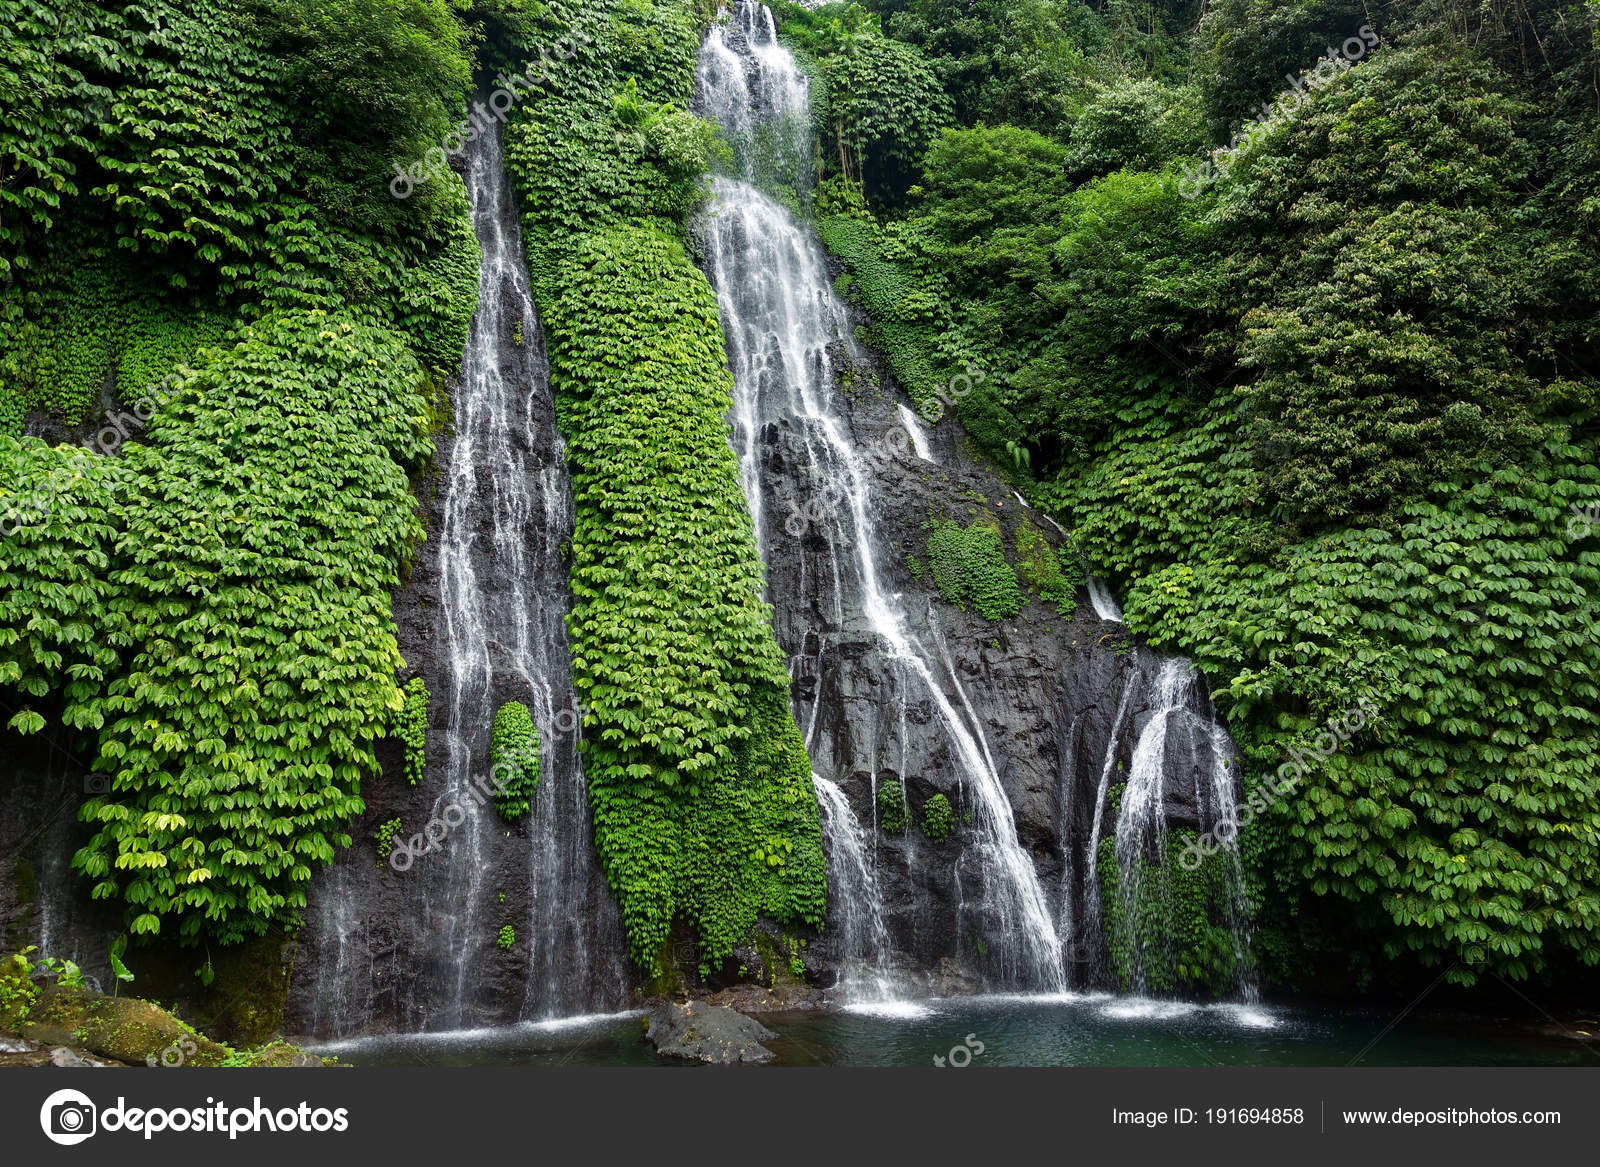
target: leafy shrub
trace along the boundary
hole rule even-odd
[[[1173,158],[1196,151],[1208,140],[1204,120],[1194,90],[1164,85],[1149,79],[1120,79],[1096,92],[1073,126],[1066,166],[1078,178],[1097,177],[1123,168],[1156,170]]]
[[[514,927],[510,923],[502,926],[498,933],[496,943],[501,950],[509,951],[514,945],[516,941],[516,935]]]
[[[878,821],[881,829],[887,834],[903,834],[907,826],[907,807],[904,789],[901,782],[891,779],[880,783],[877,792]]]
[[[404,705],[394,718],[392,734],[402,742],[405,752],[405,772],[408,782],[414,786],[418,784],[425,773],[426,763],[429,695],[425,678],[418,676],[408,681],[403,688]]]
[[[965,530],[950,520],[937,520],[928,539],[927,558],[933,580],[943,599],[963,609],[970,602],[984,618],[993,621],[1008,619],[1020,612],[1022,597],[1015,572],[1006,561],[999,530],[982,519],[976,519]]]
[[[953,809],[946,795],[937,792],[924,803],[921,826],[922,832],[928,839],[936,844],[944,842],[954,830],[955,820]]]
[[[496,712],[492,732],[492,784],[496,792],[495,805],[502,817],[509,821],[515,821],[530,814],[532,797],[540,777],[541,762],[539,735],[526,706],[518,702],[507,702]]]

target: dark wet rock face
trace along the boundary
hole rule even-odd
[[[7,733],[0,769],[0,905],[0,956],[36,944],[40,954],[75,961],[92,984],[110,986],[112,979],[107,955],[111,941],[124,929],[119,907],[90,899],[90,883],[71,870],[72,855],[88,839],[89,829],[77,820],[78,810],[87,795],[105,790],[104,776],[89,773],[87,764],[72,752],[73,742],[46,732],[26,738]]]
[[[664,1057],[722,1065],[741,1063],[763,1063],[772,1061],[775,1055],[761,1043],[779,1036],[761,1024],[731,1009],[696,1000],[680,1004],[658,1000],[649,1005],[645,1038]]]

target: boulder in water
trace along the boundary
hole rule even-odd
[[[763,1063],[772,1061],[775,1055],[759,1043],[778,1036],[759,1023],[733,1010],[696,1000],[681,1004],[657,999],[648,1008],[646,1038],[662,1056],[722,1065],[738,1063]]]

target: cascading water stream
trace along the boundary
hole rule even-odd
[[[1132,936],[1132,977],[1134,990],[1142,995],[1146,991],[1145,946],[1163,941],[1163,937],[1146,937],[1140,928],[1139,906],[1147,854],[1164,860],[1168,825],[1163,811],[1167,744],[1172,721],[1183,712],[1188,683],[1188,663],[1174,658],[1162,661],[1154,683],[1153,710],[1136,742],[1116,824],[1116,854],[1127,923]]]
[[[1117,759],[1117,749],[1130,707],[1140,679],[1138,672],[1129,672],[1110,730],[1095,789],[1095,800],[1088,845],[1085,855],[1084,894],[1085,911],[1083,920],[1064,919],[1063,942],[1076,945],[1080,957],[1098,951],[1103,939],[1103,914],[1099,878],[1099,850],[1111,779]],[[1067,885],[1063,890],[1063,903],[1069,906],[1073,903],[1072,881],[1076,870],[1071,855],[1071,835],[1067,832],[1069,853],[1064,862],[1064,875]]]
[[[924,460],[937,463],[937,459],[933,456],[929,440],[921,427],[913,410],[906,403],[900,403],[898,407],[901,423],[907,434],[918,457]]]
[[[1103,580],[1092,574],[1086,578],[1086,587],[1093,610],[1098,618],[1109,623],[1123,623],[1123,613]]]
[[[528,853],[530,901],[521,934],[529,937],[529,970],[524,983],[523,1016],[553,1018],[592,1010],[599,997],[622,982],[615,914],[592,852],[587,795],[577,748],[577,719],[565,626],[570,600],[561,547],[574,527],[571,494],[543,350],[541,323],[533,304],[518,218],[496,133],[478,135],[469,153],[467,178],[482,256],[480,302],[465,356],[439,554],[443,641],[449,664],[446,790],[436,814],[451,797],[462,799],[488,774],[490,725],[498,703],[518,699],[527,705],[541,737],[541,780],[533,802]],[[491,806],[478,806],[447,845],[447,880],[430,894],[429,909],[443,924],[447,951],[460,954],[482,948],[492,929],[484,925],[484,834],[504,827]],[[449,1019],[457,1025],[473,1020],[470,961],[458,960]]]
[[[1234,777],[1228,766],[1236,753],[1227,731],[1212,717],[1189,660],[1161,657],[1149,689],[1147,718],[1134,745],[1115,826],[1115,855],[1131,986],[1140,996],[1148,993],[1150,961],[1157,950],[1170,952],[1173,938],[1165,920],[1147,921],[1142,908],[1146,897],[1157,890],[1146,883],[1152,878],[1169,884],[1173,876],[1168,848],[1168,799],[1177,792],[1192,802],[1203,832],[1218,834],[1218,824],[1236,823]],[[1228,929],[1234,950],[1237,988],[1244,1000],[1253,1001],[1257,996],[1250,971],[1248,915],[1244,897],[1242,864],[1230,833],[1217,839],[1227,854]],[[1091,848],[1099,848],[1099,820],[1107,793],[1103,780]],[[1181,792],[1170,790],[1169,785],[1187,780],[1191,787]]]
[[[375,935],[362,913],[361,873],[336,868],[334,885],[321,897],[311,1026],[320,1035],[345,1036],[367,1028],[375,1011],[376,951],[403,967],[402,1000],[392,1007],[412,1030],[451,1029],[520,1020],[561,1018],[619,1006],[625,987],[619,914],[594,857],[587,794],[577,749],[578,727],[565,625],[571,599],[561,544],[571,537],[574,510],[543,349],[541,324],[532,301],[517,212],[496,133],[473,137],[466,158],[472,218],[481,252],[479,298],[454,399],[456,432],[442,444],[444,502],[436,530],[437,616],[431,624],[437,662],[428,675],[436,715],[430,728],[428,786],[439,790],[427,812],[443,830],[425,840],[404,870],[383,877],[411,907],[401,934]],[[500,818],[491,798],[491,730],[497,708],[508,700],[526,704],[541,738],[541,772],[529,819],[513,826]],[[517,937],[510,958],[495,952],[498,931],[509,923]],[[423,827],[406,821],[407,835]]]
[[[838,785],[814,774],[828,866],[828,880],[838,930],[842,971],[836,992],[850,1002],[882,1002],[894,999],[898,980],[890,955],[891,941],[884,922],[883,899],[867,834]]]
[[[849,626],[869,631],[886,663],[874,704],[889,725],[903,718],[907,698],[928,704],[975,817],[959,864],[975,867],[983,899],[965,908],[980,917],[1003,978],[1012,986],[1061,992],[1066,982],[1054,924],[1031,858],[1019,841],[1011,806],[976,716],[948,656],[938,649],[933,613],[918,613],[919,632],[899,596],[885,589],[873,478],[852,431],[849,411],[834,385],[835,347],[850,345],[851,328],[845,307],[833,292],[822,248],[785,208],[756,189],[757,159],[768,153],[740,148],[776,121],[797,153],[788,163],[796,174],[807,170],[810,135],[789,135],[785,129],[809,108],[805,80],[776,39],[772,15],[762,4],[739,2],[727,22],[712,26],[700,55],[698,107],[727,129],[745,177],[713,180],[714,204],[700,227],[708,273],[716,289],[735,382],[734,443],[763,555],[770,564],[776,539],[820,536],[824,548],[812,558],[831,574],[821,587],[830,594],[818,616],[836,626],[817,630],[819,671],[830,667],[824,653],[830,634]],[[810,498],[833,500],[834,505],[798,509],[799,528],[767,518],[767,492],[779,478]],[[801,453],[779,473],[763,436],[775,426],[790,434]],[[800,712],[800,725],[815,727],[813,717]]]

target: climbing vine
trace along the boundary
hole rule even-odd
[[[906,796],[902,783],[897,780],[889,779],[879,784],[877,795],[878,822],[880,829],[889,834],[900,834],[905,832],[908,820]]]
[[[425,679],[418,675],[408,681],[402,688],[404,705],[395,716],[392,733],[402,743],[405,753],[404,767],[408,782],[413,786],[418,784],[425,772],[426,758],[429,695]]]

